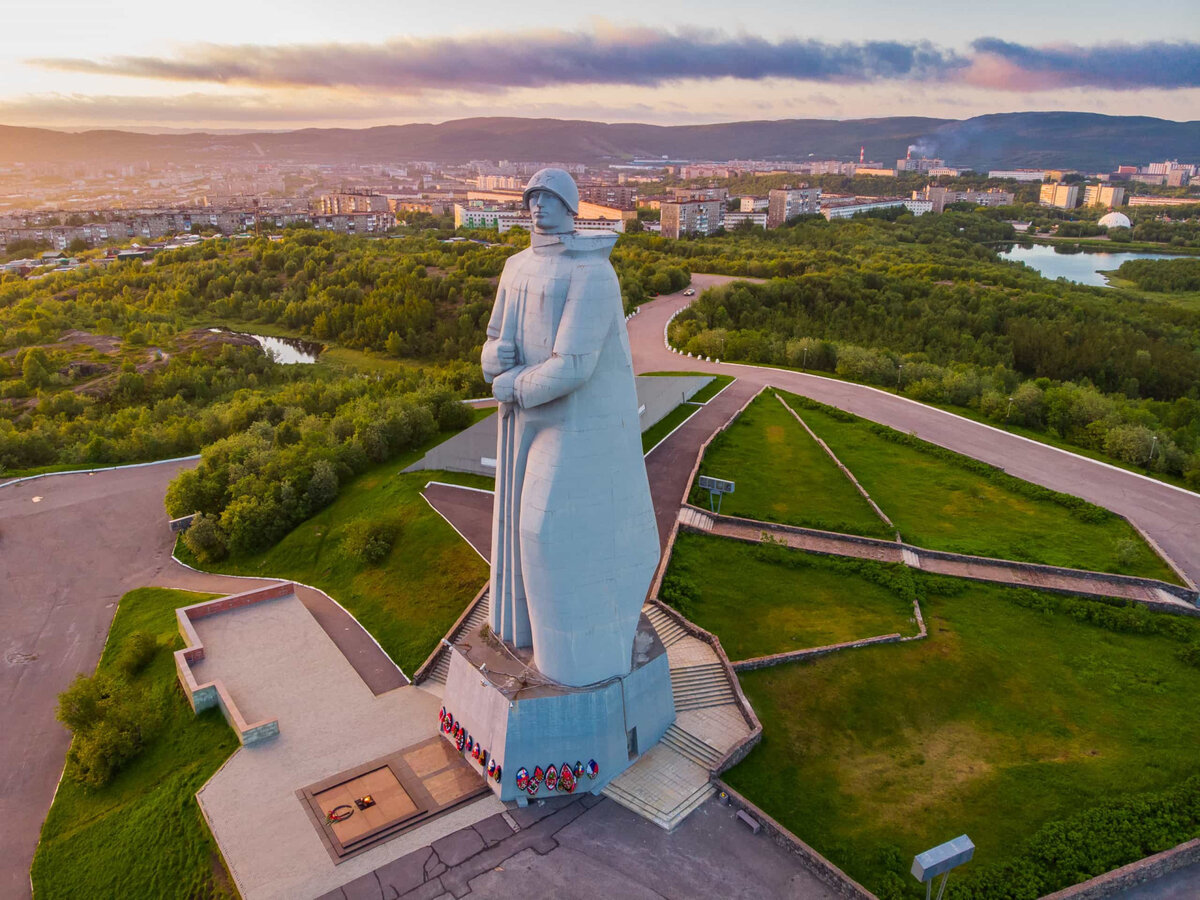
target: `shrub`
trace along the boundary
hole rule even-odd
[[[215,517],[199,513],[195,517],[183,536],[184,543],[200,562],[215,562],[225,558],[228,552],[225,537]]]
[[[122,644],[117,660],[117,667],[131,677],[136,676],[151,662],[159,649],[159,645],[156,637],[148,632],[139,630],[128,635]]]
[[[358,519],[349,523],[344,530],[340,546],[344,555],[365,564],[372,565],[381,561],[387,556],[399,531],[392,523]]]
[[[73,741],[67,756],[66,776],[89,787],[100,787],[108,783],[121,768],[140,753],[161,716],[161,708],[146,694],[136,689],[126,682],[108,675],[87,676],[80,674],[59,698],[58,719],[73,732]]]
[[[664,578],[659,591],[659,598],[665,603],[677,610],[686,617],[690,618],[694,615],[695,605],[700,599],[700,590],[692,580],[676,574],[668,573]]]

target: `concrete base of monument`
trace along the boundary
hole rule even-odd
[[[623,676],[579,688],[550,681],[535,668],[527,651],[518,651],[494,637],[486,626],[463,635],[453,646],[444,695],[444,710],[450,721],[450,731],[442,730],[443,737],[457,744],[460,739],[468,759],[478,766],[498,798],[524,805],[530,800],[562,795],[574,779],[574,791],[597,793],[659,741],[675,718],[667,652],[649,620],[643,614],[634,642],[631,671]],[[572,770],[565,787],[560,777],[552,787],[547,776],[552,765],[557,776],[565,765]],[[539,769],[542,777],[531,791],[530,785]]]

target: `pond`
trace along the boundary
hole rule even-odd
[[[1176,255],[1133,252],[1082,251],[1075,247],[1063,253],[1059,248],[1043,245],[1022,246],[1009,244],[1010,249],[1000,251],[1001,258],[1026,264],[1047,278],[1053,280],[1061,277],[1080,284],[1105,287],[1111,286],[1101,271],[1115,270],[1125,261],[1136,259],[1173,259]]]
[[[268,336],[250,333],[236,332],[226,328],[211,328],[210,331],[237,334],[252,338],[258,343],[265,353],[281,364],[307,364],[316,363],[320,354],[324,349],[323,344],[299,339]]]

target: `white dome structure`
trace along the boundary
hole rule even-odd
[[[1119,212],[1111,211],[1099,219],[1098,225],[1107,228],[1121,227],[1130,229],[1131,225],[1130,219],[1125,215]]]

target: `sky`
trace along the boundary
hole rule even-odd
[[[977,4],[950,2],[731,0],[612,0],[604,3],[365,0],[237,0],[160,4],[114,0],[7,0],[0,8],[0,124],[61,128],[224,129],[354,128],[481,116],[553,117],[669,125],[784,118],[846,119],[901,115],[959,119],[995,112],[1066,110],[1200,120],[1200,2],[1163,0],[1144,8],[1108,0]]]

